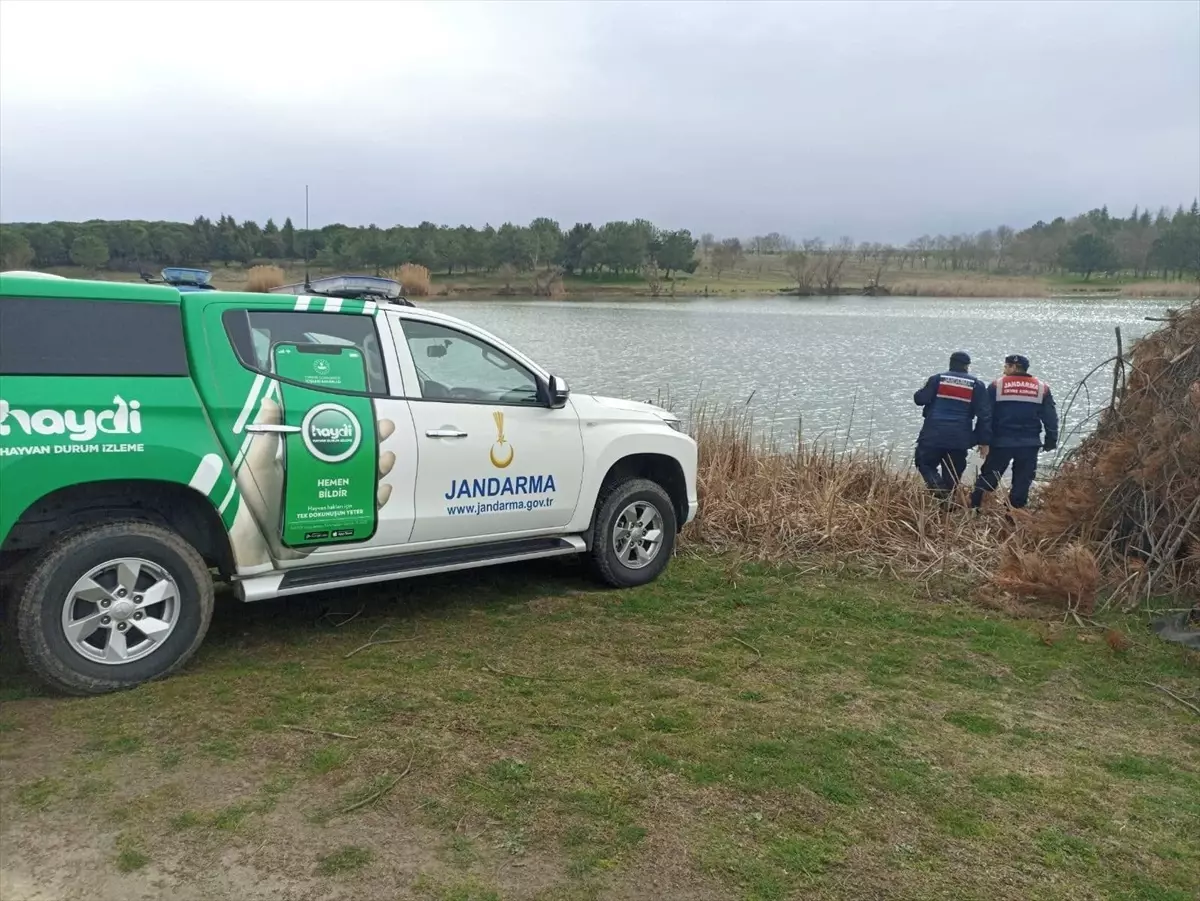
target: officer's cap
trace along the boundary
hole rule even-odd
[[[966,366],[970,365],[971,361],[970,355],[964,351],[955,351],[950,358],[950,363],[952,366],[959,365]]]
[[[1005,357],[1005,364],[1015,365],[1027,370],[1029,368],[1030,364],[1029,358],[1021,354],[1011,354]]]

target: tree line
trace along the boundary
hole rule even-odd
[[[542,217],[524,225],[442,227],[431,222],[387,228],[334,224],[311,230],[296,229],[289,217],[280,227],[270,218],[264,225],[222,214],[214,221],[201,215],[191,222],[108,221],[0,224],[0,264],[4,269],[47,268],[75,265],[89,269],[148,270],[167,265],[199,265],[308,260],[318,268],[384,271],[413,262],[435,273],[540,272],[581,276],[639,275],[656,284],[681,272],[692,273],[703,261],[718,278],[742,265],[748,255],[779,258],[802,292],[837,289],[850,262],[874,271],[876,283],[888,269],[924,269],[1018,275],[1074,272],[1082,275],[1130,273],[1138,277],[1200,278],[1200,206],[1194,201],[1189,209],[1133,210],[1127,217],[1111,215],[1106,206],[1070,219],[1061,217],[1017,231],[1007,225],[970,234],[921,236],[902,245],[813,238],[798,241],[777,232],[744,240],[703,234],[697,241],[687,229],[665,230],[643,219],[595,224],[577,223],[565,231],[556,220]]]
[[[876,267],[877,275],[890,267],[1015,275],[1037,275],[1063,271],[1083,275],[1129,273],[1142,278],[1200,278],[1200,205],[1194,200],[1189,210],[1180,205],[1172,214],[1165,206],[1154,213],[1135,207],[1128,217],[1112,216],[1106,205],[1070,219],[1059,217],[1048,223],[1041,221],[1019,232],[1005,225],[975,233],[930,236],[925,234],[900,246],[866,242],[856,244],[846,236],[832,246],[817,238],[798,242],[777,232],[745,241],[718,241],[710,234],[701,235],[701,249],[715,260],[739,259],[744,253],[784,256],[789,272],[800,273],[801,288],[809,270],[813,281],[827,281],[838,261]]]
[[[308,260],[320,268],[386,270],[411,262],[441,273],[493,272],[507,266],[518,272],[555,268],[572,275],[639,273],[649,263],[666,274],[695,271],[697,242],[686,229],[666,231],[645,220],[607,222],[600,226],[579,222],[565,232],[556,220],[540,217],[526,226],[504,223],[499,227],[439,226],[427,221],[415,227],[357,227],[335,224],[312,230],[296,229],[289,217],[280,227],[270,218],[262,227],[252,220],[236,221],[233,216],[221,215],[215,222],[201,215],[191,223],[128,221],[21,223],[0,225],[0,255],[5,269],[75,266],[136,271],[157,266],[198,265]]]

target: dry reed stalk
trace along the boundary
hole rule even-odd
[[[419,264],[406,263],[391,271],[388,276],[401,284],[404,290],[405,295],[411,297],[427,297],[432,293],[432,282],[429,269]]]
[[[248,292],[266,293],[273,289],[286,284],[285,273],[280,267],[273,265],[257,265],[247,270],[246,282],[244,290]]]

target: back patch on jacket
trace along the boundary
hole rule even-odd
[[[956,400],[971,403],[976,382],[973,378],[944,375],[940,375],[937,393],[937,399]]]
[[[1004,401],[1020,401],[1034,403],[1039,403],[1043,401],[1046,389],[1045,383],[1033,376],[1004,376],[995,381],[997,402]]]

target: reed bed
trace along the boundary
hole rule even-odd
[[[937,278],[916,278],[908,277],[888,286],[891,296],[954,298],[1041,298],[1049,295],[1047,283],[1040,279],[1015,277]]]
[[[689,413],[690,429],[699,446],[698,484],[702,512],[686,534],[689,546],[759,561],[779,562],[809,559],[822,565],[847,566],[907,579],[987,578],[999,555],[995,518],[974,519],[964,510],[965,486],[957,508],[942,508],[912,471],[897,470],[893,460],[881,452],[839,449],[832,444],[798,442],[789,450],[782,450],[755,436],[752,419],[744,410],[702,408]]]
[[[1099,280],[1088,285],[1079,284],[1068,288],[1054,288],[1044,279],[1013,276],[953,278],[918,277],[901,277],[893,284],[887,285],[891,296],[933,297],[938,298],[1041,298],[1057,294],[1068,296],[1092,293],[1131,298],[1194,300],[1200,296],[1200,282],[1193,280],[1148,280],[1127,285],[1113,284]]]
[[[1195,300],[1200,298],[1200,281],[1194,280],[1189,281],[1182,280],[1178,281],[1147,281],[1134,283],[1120,288],[1120,295],[1127,297],[1134,298]]]

